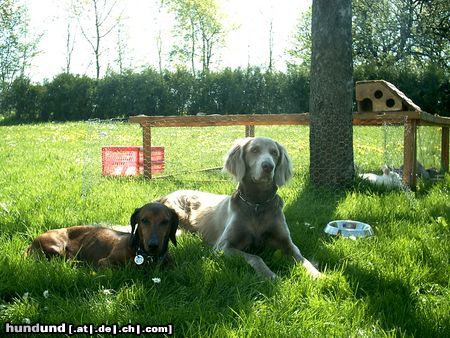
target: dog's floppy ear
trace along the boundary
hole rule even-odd
[[[285,184],[292,176],[292,163],[289,157],[285,148],[277,142],[276,142],[280,155],[280,157],[276,166],[274,174],[274,181],[277,186],[281,186]]]
[[[179,218],[175,211],[172,209],[168,209],[170,210],[171,218],[170,227],[169,238],[175,246],[177,246],[176,237],[176,232],[178,228],[179,222]]]
[[[244,149],[245,145],[249,142],[251,138],[240,139],[236,140],[233,146],[226,156],[225,159],[224,169],[235,177],[236,181],[241,182],[245,175],[246,167],[244,156]]]
[[[141,208],[136,208],[130,218],[131,231],[130,242],[130,246],[134,248],[137,248],[139,244],[139,234],[136,228],[139,222],[139,214],[141,210]]]

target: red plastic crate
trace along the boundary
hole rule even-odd
[[[107,176],[135,176],[143,173],[144,169],[143,164],[143,147],[135,146],[106,146],[102,148],[102,175]],[[152,175],[164,172],[164,147],[151,147],[151,169]]]

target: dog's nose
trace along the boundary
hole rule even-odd
[[[271,173],[274,168],[274,165],[266,161],[262,163],[262,168],[265,173]]]
[[[157,251],[159,245],[158,240],[157,238],[152,238],[148,241],[148,245],[149,251]]]

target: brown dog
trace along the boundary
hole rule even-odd
[[[160,203],[149,203],[135,210],[130,219],[131,233],[118,231],[109,228],[92,226],[79,226],[50,230],[37,237],[28,248],[27,253],[42,252],[48,257],[57,255],[69,258],[73,258],[91,263],[98,266],[106,266],[124,264],[133,259],[138,266],[145,262],[150,263],[165,263],[168,259],[168,246],[169,238],[176,247],[176,232],[178,225],[178,217],[173,210]]]

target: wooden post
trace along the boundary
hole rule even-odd
[[[403,179],[404,183],[408,184],[411,188],[415,187],[416,183],[417,157],[417,149],[416,145],[417,139],[417,120],[413,119],[406,119],[404,126],[404,160]]]
[[[152,178],[151,157],[152,153],[151,146],[151,127],[145,124],[142,124],[143,134],[143,147],[144,177],[150,179]]]
[[[245,128],[245,137],[254,137],[255,135],[255,126],[253,125],[246,125]]]
[[[449,127],[442,127],[441,148],[441,171],[445,172],[449,172]]]

